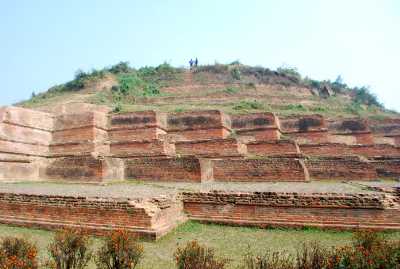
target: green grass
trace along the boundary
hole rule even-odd
[[[174,268],[174,264],[172,258],[173,253],[178,245],[184,244],[188,241],[196,239],[201,243],[211,247],[215,248],[217,255],[225,257],[231,260],[229,268],[236,268],[244,253],[249,248],[257,253],[265,249],[286,251],[294,254],[299,247],[305,242],[317,241],[325,246],[332,246],[345,245],[351,243],[352,232],[346,232],[324,231],[316,229],[262,229],[242,227],[233,227],[207,224],[202,224],[195,222],[187,222],[156,242],[143,241],[145,252],[145,256],[139,268],[142,269],[163,269]],[[39,254],[41,259],[47,258],[47,253],[46,248],[53,235],[52,232],[35,229],[19,228],[10,226],[0,225],[0,237],[9,236],[20,236],[31,240],[36,243],[40,250]],[[92,243],[92,248],[95,249],[99,246],[101,242],[99,238],[93,238]],[[389,238],[400,239],[400,232],[388,234]],[[92,263],[89,268],[95,268]]]

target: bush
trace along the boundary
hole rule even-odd
[[[215,257],[214,250],[211,248],[207,248],[204,246],[199,245],[198,241],[192,241],[188,242],[184,248],[178,248],[174,254],[176,264],[178,269],[224,269],[228,261],[224,259],[219,259]]]
[[[298,68],[286,66],[282,66],[278,68],[277,67],[277,71],[280,75],[288,77],[293,79],[294,81],[299,82],[301,81],[301,76],[297,69]]]
[[[327,268],[328,262],[329,252],[325,249],[321,247],[318,243],[314,242],[309,244],[304,244],[302,250],[297,253],[296,264],[296,268],[299,269],[318,269]]]
[[[129,64],[130,63],[121,61],[117,64],[112,66],[108,69],[108,71],[114,74],[127,73],[131,71],[132,69],[129,65]]]
[[[264,105],[256,100],[252,101],[241,101],[237,104],[233,106],[233,109],[236,110],[257,110],[266,108],[264,106]]]
[[[154,84],[148,84],[150,85],[146,85],[143,89],[143,96],[155,96],[160,94],[160,91],[158,87]]]
[[[128,232],[120,230],[112,232],[109,236],[106,237],[102,247],[101,247],[97,253],[95,260],[98,269],[131,269],[136,268],[143,256],[143,248],[142,244],[138,243],[137,239],[129,234]]]
[[[53,240],[48,247],[48,251],[51,259],[47,263],[48,267],[56,269],[81,269],[85,268],[92,256],[88,248],[89,240],[88,236],[84,235],[81,231],[77,230],[63,230],[56,233]]]
[[[235,87],[228,87],[224,89],[223,92],[230,94],[234,94],[239,92],[240,90],[239,88]]]
[[[198,66],[195,71],[196,72],[206,72],[218,74],[224,74],[228,73],[229,66],[227,65],[216,63],[213,65],[206,65]]]
[[[241,79],[241,73],[239,69],[240,68],[234,67],[236,68],[231,69],[231,76],[234,78],[232,79],[239,80]]]
[[[38,268],[37,255],[37,249],[35,245],[25,239],[12,237],[7,237],[2,240],[0,247],[0,268],[9,269],[34,269]]]
[[[369,88],[364,86],[359,88],[357,87],[356,87],[353,89],[354,93],[353,101],[357,103],[365,104],[369,106],[372,105],[374,105],[378,107],[382,107],[382,104],[378,101],[377,96],[371,93]]]
[[[245,255],[243,259],[243,265],[239,269],[293,269],[293,261],[292,257],[284,253],[276,252],[272,253],[268,252],[263,255],[256,256],[249,251]]]

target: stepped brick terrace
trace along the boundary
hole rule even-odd
[[[397,181],[400,177],[400,121],[387,119],[381,121],[358,118],[327,118],[316,114],[280,117],[272,113],[228,114],[218,110],[204,110],[168,113],[153,111],[144,111],[115,114],[100,106],[77,103],[63,104],[51,113],[11,106],[0,108],[0,222],[26,226],[42,227],[50,229],[81,226],[94,233],[103,233],[111,229],[122,228],[141,235],[156,239],[187,219],[241,225],[297,227],[304,226],[344,229],[368,228],[375,229],[400,229],[400,188]]]

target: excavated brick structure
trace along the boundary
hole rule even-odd
[[[378,179],[378,175],[376,171],[375,166],[369,161],[367,159],[356,156],[345,156],[335,157],[332,156],[328,157],[311,157],[306,159],[305,163],[311,178],[318,180],[374,180]]]
[[[261,192],[247,193],[204,192],[200,193],[185,192],[183,196],[184,209],[189,218],[200,221],[239,225],[265,227],[299,227],[310,226],[324,228],[353,229],[400,230],[400,212],[399,201],[394,195],[384,194],[352,194],[320,193],[316,194]]]
[[[328,120],[328,129],[330,134],[329,138],[329,142],[337,143],[354,144],[373,144],[374,140],[373,136],[369,128],[368,123],[365,119],[355,118],[353,119],[340,119]]]
[[[204,111],[182,112],[169,114],[167,117],[167,125],[168,133],[177,141],[194,140],[217,139],[227,138],[231,132],[231,119],[224,113],[217,110],[208,110]]]
[[[80,228],[92,233],[102,235],[106,234],[113,229],[124,229],[135,234],[152,239],[157,239],[185,220],[185,217],[182,212],[182,203],[173,198],[159,197],[144,199],[124,199],[89,197],[82,197],[42,195],[36,195],[5,193],[0,193],[0,223],[29,227],[37,227],[47,229],[74,228]]]
[[[322,144],[304,144],[300,145],[300,149],[302,153],[308,156],[323,156],[327,157],[332,156],[337,156],[356,155],[363,156],[369,158],[375,158],[384,156],[387,157],[400,157],[400,147],[395,146],[388,144],[380,144],[358,145],[350,145],[342,143],[326,143]]]
[[[208,158],[217,157],[235,157],[245,156],[247,153],[246,144],[241,141],[242,140],[231,138],[225,139],[210,139],[206,140],[186,141],[178,141],[175,143],[176,153],[181,156],[187,156],[210,157]]]
[[[306,167],[301,159],[291,158],[269,158],[264,158],[234,159],[225,158],[223,159],[216,159],[212,160],[213,177],[215,181],[234,181],[259,182],[282,181],[309,181],[309,175]]]
[[[178,181],[201,182],[201,168],[199,159],[190,157],[188,158],[140,158],[127,160],[125,164],[125,177],[128,179],[134,179],[154,181]]]
[[[47,113],[15,107],[2,107],[0,110],[0,180],[5,180],[9,181],[18,180],[22,181],[29,180],[38,180],[41,170],[45,168],[46,164],[46,158],[49,152],[49,144],[51,140],[51,133],[53,126],[53,120],[51,115]]]
[[[281,131],[284,135],[289,137],[295,140],[298,144],[315,143],[323,143],[328,141],[328,136],[326,124],[325,119],[320,115],[302,115],[300,116],[292,116],[283,118],[279,120],[280,122]]]
[[[291,140],[277,140],[275,141],[253,141],[247,143],[247,151],[249,155],[260,156],[275,156],[296,157],[300,157],[300,150],[298,145],[295,141]]]
[[[258,141],[273,140],[279,140],[280,138],[279,119],[272,113],[252,113],[248,114],[243,114],[231,115],[232,128],[238,136],[249,136],[254,137],[254,139]]]
[[[390,144],[400,146],[400,119],[381,119],[379,120],[369,120],[369,123],[370,129],[374,136],[375,142],[376,143],[386,144]]]

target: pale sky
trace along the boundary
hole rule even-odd
[[[218,62],[227,63],[237,60],[249,65],[260,65],[274,69],[284,64],[297,67],[301,74],[316,79],[334,79],[339,75],[351,86],[369,85],[387,107],[400,111],[400,0],[286,0],[280,1],[258,0],[205,0],[197,1],[181,0],[115,1],[67,0],[63,1],[45,0],[0,0],[0,78],[1,82],[0,105],[7,105],[29,98],[33,91],[40,92],[56,84],[63,83],[72,79],[77,69],[89,70],[93,68],[101,68],[123,61],[129,61],[134,66],[157,65],[165,61],[175,66],[184,66],[191,57],[198,57],[201,64]]]

